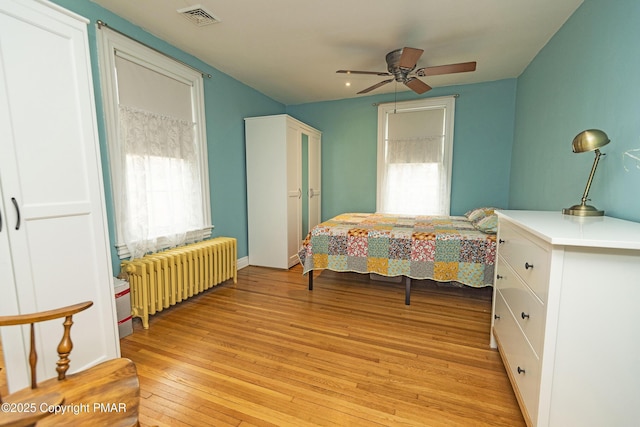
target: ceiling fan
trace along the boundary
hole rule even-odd
[[[358,74],[363,74],[383,76],[394,76],[391,78],[380,82],[357,93],[360,94],[367,93],[395,80],[396,81],[404,84],[418,94],[424,93],[432,88],[417,77],[457,73],[464,72],[475,71],[476,67],[476,61],[470,62],[452,64],[420,68],[414,71],[418,60],[425,50],[408,47],[404,47],[390,52],[386,55],[386,59],[388,72],[361,71],[347,70],[339,70],[335,73]]]

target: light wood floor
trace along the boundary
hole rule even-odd
[[[438,286],[430,282],[414,283],[410,307],[404,305],[404,285],[373,281],[366,276],[348,273],[316,272],[313,292],[308,292],[306,279],[297,266],[288,271],[248,267],[239,271],[238,284],[226,282],[212,290],[153,316],[148,330],[143,330],[139,321],[134,321],[134,334],[121,340],[122,355],[136,362],[141,384],[141,424],[164,426],[297,426],[315,425],[336,426],[525,426],[499,354],[488,347],[492,290]]]

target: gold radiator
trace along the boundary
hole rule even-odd
[[[132,316],[141,318],[143,326],[147,330],[149,316],[154,314],[225,281],[232,278],[237,283],[237,242],[235,238],[218,237],[208,240],[170,249],[164,251],[121,263],[121,271],[128,275],[131,292],[131,302]]]

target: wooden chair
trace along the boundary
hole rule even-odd
[[[73,315],[89,308],[94,303],[90,301],[39,313],[8,316],[0,316],[0,326],[7,326],[31,324],[31,345],[29,359],[31,375],[31,386],[0,399],[9,408],[24,409],[17,412],[0,411],[0,426],[89,426],[139,426],[138,417],[140,389],[136,368],[133,362],[125,358],[108,360],[86,370],[72,374],[66,375],[70,363],[69,356],[73,346],[70,336]],[[36,370],[37,356],[35,346],[35,332],[34,323],[65,317],[63,337],[57,348],[59,358],[56,369],[58,376],[38,383],[36,379]],[[63,415],[40,410],[51,405],[61,405],[68,408]]]

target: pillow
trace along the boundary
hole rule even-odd
[[[488,216],[493,215],[496,208],[492,207],[481,207],[469,211],[464,214],[472,223],[474,223]]]
[[[497,234],[498,219],[496,214],[493,214],[486,216],[475,223],[474,224],[475,228],[482,232],[489,234]]]

